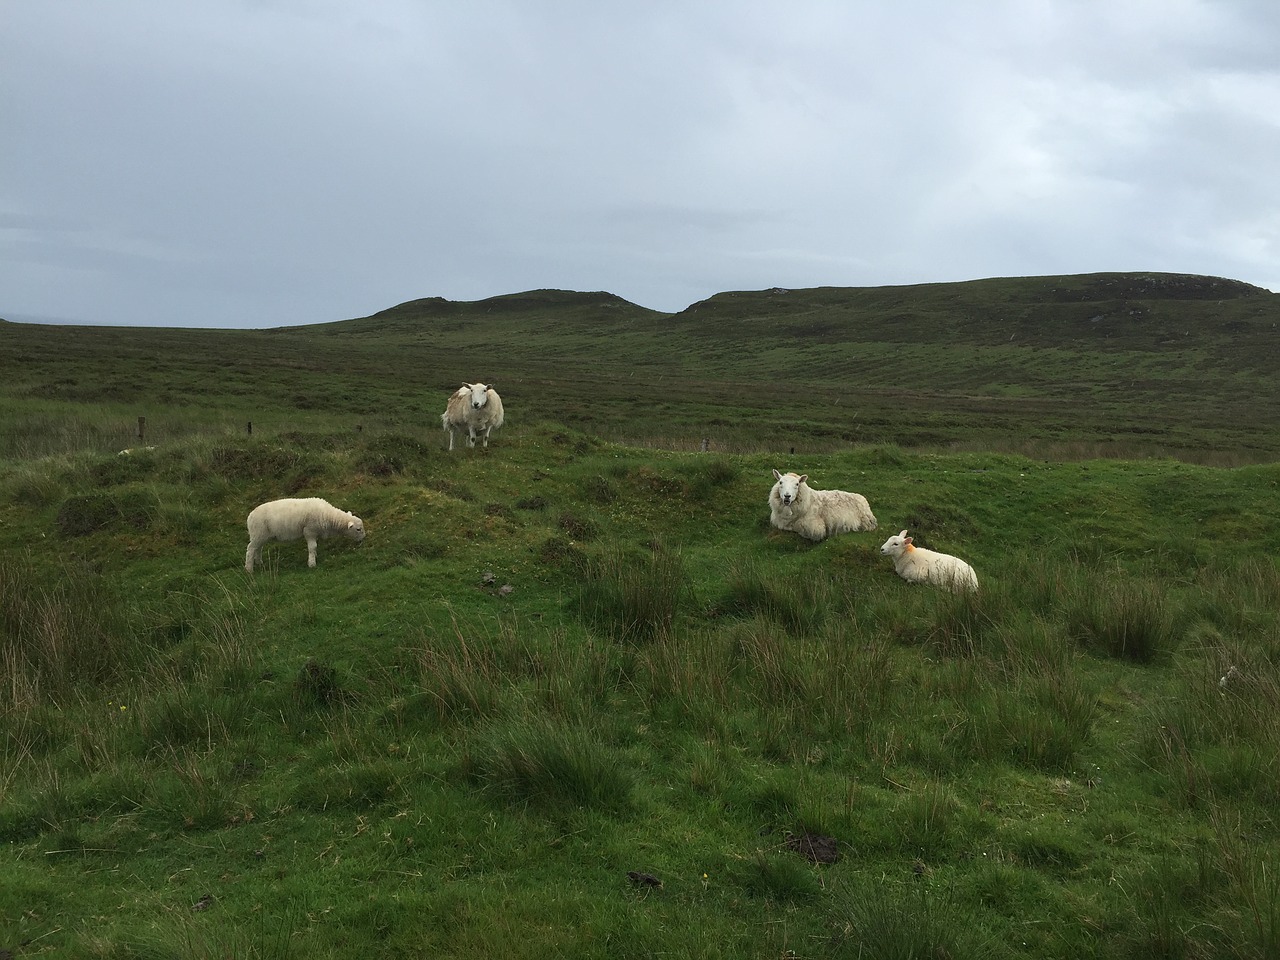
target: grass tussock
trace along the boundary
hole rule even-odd
[[[939,890],[923,876],[917,875],[914,879],[883,882],[873,885],[860,885],[839,895],[831,911],[831,955],[842,957],[874,957],[886,960],[919,960],[923,958],[954,958],[992,956],[992,946],[945,890]]]
[[[493,647],[483,642],[469,641],[458,632],[456,638],[424,637],[421,645],[415,650],[421,692],[419,697],[436,722],[444,724],[496,716],[504,709],[503,689],[506,684],[504,669]]]
[[[585,623],[621,642],[645,642],[670,633],[682,608],[688,604],[689,580],[679,551],[658,547],[641,559],[612,550],[588,563],[576,602],[576,609]]]
[[[0,680],[11,709],[64,699],[78,684],[95,684],[137,668],[148,647],[138,637],[134,610],[122,602],[119,590],[89,569],[73,563],[62,566],[52,577],[41,576],[31,562],[0,558]]]
[[[844,596],[832,576],[821,569],[802,574],[782,575],[766,570],[752,559],[733,564],[729,571],[727,587],[719,608],[725,613],[747,617],[760,615],[791,631],[800,632],[813,630],[829,617],[838,615],[844,605]]]
[[[976,698],[961,741],[972,756],[990,760],[1000,759],[1049,771],[1067,771],[1072,770],[1079,752],[1087,743],[1097,711],[1097,697],[1082,687],[1077,678],[1068,673],[1064,676],[1049,675],[1023,679],[1012,685],[992,685]]]
[[[1179,619],[1170,595],[1170,585],[1165,581],[1143,578],[1118,577],[1092,578],[1083,579],[1072,602],[1071,627],[1073,633],[1082,644],[1107,656],[1139,664],[1149,664],[1169,657],[1179,638]]]
[[[587,729],[563,727],[543,722],[533,722],[494,730],[471,744],[461,766],[466,777],[508,803],[519,806],[531,805],[554,810],[562,806],[598,808],[618,812],[629,810],[633,803],[634,780],[632,772],[622,756],[599,741]]]

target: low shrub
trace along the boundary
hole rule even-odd
[[[85,536],[108,528],[121,527],[143,530],[149,526],[157,510],[157,502],[154,496],[144,490],[127,489],[108,493],[94,493],[69,496],[59,508],[54,521],[60,536],[69,538]]]

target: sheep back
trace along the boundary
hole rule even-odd
[[[366,538],[363,520],[349,512],[340,510],[321,498],[285,498],[262,504],[252,510],[248,516],[246,523],[250,539],[246,553],[245,570],[251,574],[264,544],[271,541],[290,541],[305,538],[308,544],[308,566],[316,566],[316,540],[333,536],[343,536],[361,543]]]
[[[925,548],[915,547],[905,535],[905,531],[896,537],[892,537],[882,548],[882,552],[892,556],[896,573],[905,580],[912,583],[924,583],[958,592],[976,592],[978,588],[978,579],[972,566],[960,558]]]
[[[252,510],[246,521],[251,540],[266,542],[272,540],[287,541],[301,538],[310,532],[322,537],[340,535],[363,539],[363,522],[351,513],[341,510],[322,498],[284,498],[262,504]]]

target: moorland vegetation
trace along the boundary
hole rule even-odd
[[[18,956],[129,958],[298,957],[1273,957],[1280,951],[1280,571],[1273,547],[1280,539],[1280,300],[1236,281],[1162,274],[1109,274],[867,289],[772,290],[718,295],[670,316],[603,294],[540,291],[470,303],[423,299],[353,321],[267,331],[0,326],[0,948]],[[366,541],[327,540],[314,570],[297,543],[267,546],[258,573],[244,573],[245,515],[265,499],[321,495],[364,518]],[[813,543],[768,525],[772,470],[806,472],[817,486],[865,494],[881,527]],[[956,595],[904,583],[878,547],[903,527],[922,545],[962,555],[979,571],[980,592]],[[447,450],[438,415],[458,383],[482,378],[502,390],[508,421],[486,448]]]

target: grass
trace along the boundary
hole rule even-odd
[[[1280,788],[1280,569],[1274,556],[1276,465],[1259,461],[1275,437],[1265,404],[1224,452],[1214,431],[1228,403],[1189,421],[1177,396],[1151,410],[1155,441],[1125,440],[1128,459],[1030,457],[1034,443],[995,442],[971,412],[994,398],[992,357],[1030,338],[1038,377],[1089,351],[1080,377],[1138,359],[1173,376],[1188,363],[1115,308],[1111,343],[1073,344],[1097,326],[1057,284],[1028,281],[904,291],[722,296],[678,317],[646,314],[607,299],[538,297],[488,303],[497,326],[530,334],[513,357],[560,356],[486,375],[526,404],[566,387],[555,419],[513,418],[485,450],[445,452],[405,345],[428,335],[451,365],[478,308],[427,301],[352,324],[301,331],[105,331],[87,339],[0,325],[27,360],[0,391],[5,411],[0,495],[0,947],[21,956],[173,957],[538,956],[1268,957],[1278,949],[1280,894],[1272,864]],[[863,444],[796,402],[764,403],[770,370],[794,375],[809,345],[832,347],[830,372],[874,375],[888,344],[903,352],[899,373],[928,358],[924,319],[940,322],[964,351],[939,366],[937,391],[894,396],[904,426]],[[326,540],[312,570],[299,543],[276,545],[257,575],[243,574],[244,516],[258,501],[289,493],[324,495],[366,519],[367,541]],[[813,544],[767,527],[770,469],[796,466],[827,488],[855,489],[869,497],[883,529]],[[904,526],[923,544],[966,557],[982,578],[978,595],[953,595],[901,582],[877,545]],[[588,404],[562,372],[612,355],[641,381],[633,396],[615,385]],[[1030,372],[1010,379],[1034,440],[1069,419]],[[706,454],[610,442],[624,430],[648,437],[727,422]],[[1247,293],[1201,330],[1195,351],[1250,330],[1262,301]],[[691,343],[720,358],[677,399],[662,391]],[[1123,404],[1141,395],[1115,388],[1071,429],[1092,445]],[[1158,327],[1196,304],[1143,298],[1136,284],[1114,300],[1148,304]],[[1173,436],[1226,467],[1147,457]],[[142,450],[127,416],[145,393],[152,400]],[[1006,326],[957,320],[982,305],[1009,309]],[[669,360],[652,351],[654,329],[675,343]],[[1233,353],[1247,381],[1266,361]],[[592,327],[622,317],[617,339]],[[274,380],[259,367],[292,356]],[[816,837],[836,856],[807,857]]]
[[[111,472],[112,455],[42,465],[86,490],[25,510],[4,554],[5,689],[1,824],[18,893],[0,901],[21,938],[66,951],[341,956],[369,946],[369,930],[449,956],[466,947],[511,956],[591,946],[630,928],[649,950],[911,955],[927,949],[989,956],[1232,952],[1266,956],[1276,900],[1267,867],[1246,854],[1273,841],[1278,569],[1268,553],[1272,466],[1226,470],[1167,462],[1032,463],[1008,455],[940,455],[876,448],[814,458],[815,472],[857,480],[885,516],[929,524],[920,535],[946,549],[963,542],[985,585],[976,597],[928,590],[900,582],[867,534],[810,544],[763,527],[769,458],[741,456],[715,471],[715,497],[693,497],[708,471],[702,455],[641,452],[535,427],[466,460],[396,434],[325,446],[304,435],[274,442],[279,464],[303,462],[362,508],[373,532],[363,546],[328,540],[314,571],[300,551],[281,550],[260,576],[239,571],[245,497],[232,495],[214,461],[252,489],[259,439],[171,447],[137,475]],[[1144,491],[1189,479],[1228,495],[1254,535],[1220,555]],[[107,522],[82,533],[59,529],[64,499],[143,485],[154,505],[142,524]],[[94,926],[60,889],[70,883],[103,912],[121,891],[93,879],[129,850],[125,906]],[[833,864],[811,864],[783,841],[806,832],[832,836],[844,854]],[[1032,551],[1044,503],[1074,505],[1053,538]],[[286,933],[254,927],[255,905],[303,918]],[[1000,538],[983,534],[993,496],[962,495],[976,481],[1004,505]],[[360,474],[370,450],[405,452],[399,470]],[[564,515],[591,519],[593,540],[569,540]],[[513,912],[534,932],[500,947]],[[1105,878],[1125,876],[1136,896],[1113,896]],[[22,463],[0,481],[30,483],[34,465]],[[635,888],[628,870],[659,877],[662,888]],[[71,636],[102,636],[98,644],[41,643]],[[1014,907],[989,891],[1017,890]],[[1134,808],[1170,811],[1134,820]]]
[[[1099,274],[1074,277],[1020,278],[897,287],[724,293],[668,316],[608,296],[551,291],[465,303],[419,299],[353,321],[265,331],[183,330],[1,326],[0,455],[20,459],[91,448],[105,453],[199,436],[299,431],[402,433],[433,423],[463,371],[482,355],[485,376],[514,401],[513,425],[536,411],[561,425],[630,445],[700,450],[704,439],[715,454],[798,450],[801,454],[877,444],[1017,453],[1052,459],[1171,456],[1224,465],[1268,461],[1280,453],[1280,405],[1269,386],[1279,373],[1275,294],[1215,277]]]

